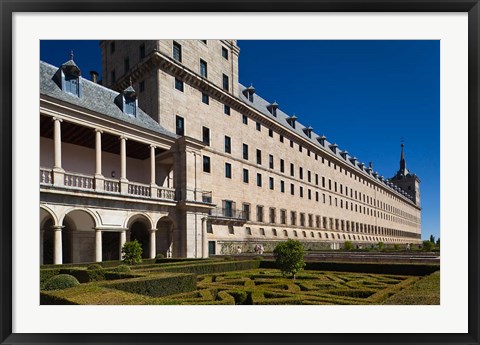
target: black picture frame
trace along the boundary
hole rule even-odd
[[[276,1],[266,0],[232,0],[225,3],[219,0],[151,0],[141,1],[121,0],[117,1],[101,0],[68,1],[50,0],[26,1],[12,0],[0,0],[1,21],[0,64],[0,96],[1,112],[0,121],[1,139],[0,162],[0,221],[0,338],[1,344],[168,344],[226,343],[247,344],[289,343],[296,344],[330,343],[335,344],[389,344],[479,344],[479,251],[480,245],[478,233],[479,227],[478,197],[479,193],[479,120],[480,76],[479,61],[480,5],[479,0],[466,0],[462,1],[444,0],[293,0]],[[462,334],[317,334],[179,334],[28,334],[12,333],[12,126],[12,17],[15,12],[109,12],[113,10],[118,12],[273,12],[468,12],[468,136],[469,175],[468,220],[468,254],[469,258],[468,275],[468,333]]]

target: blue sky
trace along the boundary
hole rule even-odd
[[[276,101],[284,112],[297,115],[299,122],[313,127],[315,132],[327,136],[329,141],[334,142],[366,164],[371,161],[375,170],[385,177],[392,177],[399,168],[400,142],[403,137],[408,169],[418,175],[421,181],[422,238],[428,239],[431,234],[439,238],[440,173],[440,45],[439,41],[304,41],[300,40],[290,41],[275,40],[271,41],[237,41],[240,48],[239,74],[241,83],[247,86],[253,83],[257,94],[269,101]],[[58,66],[69,59],[70,50],[74,50],[74,59],[82,70],[84,77],[89,78],[89,70],[95,70],[101,73],[101,52],[97,41],[42,41],[40,45],[40,56],[42,60]]]

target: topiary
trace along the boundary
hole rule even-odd
[[[276,265],[281,271],[283,275],[291,274],[293,280],[295,280],[296,274],[305,267],[304,257],[305,255],[305,250],[302,244],[298,241],[289,239],[285,242],[278,244],[273,251]]]
[[[120,265],[116,267],[112,270],[115,272],[120,273],[127,273],[131,272],[131,268],[127,265]]]
[[[161,253],[157,253],[156,255],[156,259],[164,259],[165,257],[165,255]]]
[[[133,241],[125,243],[122,248],[122,259],[124,263],[131,265],[137,264],[142,262],[142,254],[143,252],[142,245],[136,240]]]
[[[92,263],[94,264],[91,264],[87,266],[87,270],[99,270],[104,268],[99,264],[97,263]]]
[[[79,282],[74,276],[66,274],[61,274],[51,278],[44,284],[43,289],[46,290],[60,290],[70,288],[81,284]]]

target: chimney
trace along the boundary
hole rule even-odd
[[[92,82],[97,83],[98,83],[98,76],[99,76],[98,72],[92,70],[91,72],[90,70],[91,80]]]

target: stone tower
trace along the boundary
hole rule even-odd
[[[404,149],[404,145],[402,142],[401,146],[400,167],[395,176],[390,179],[390,183],[391,182],[405,191],[412,199],[419,208],[420,206],[420,180],[416,174],[412,173],[407,169],[406,164]]]

